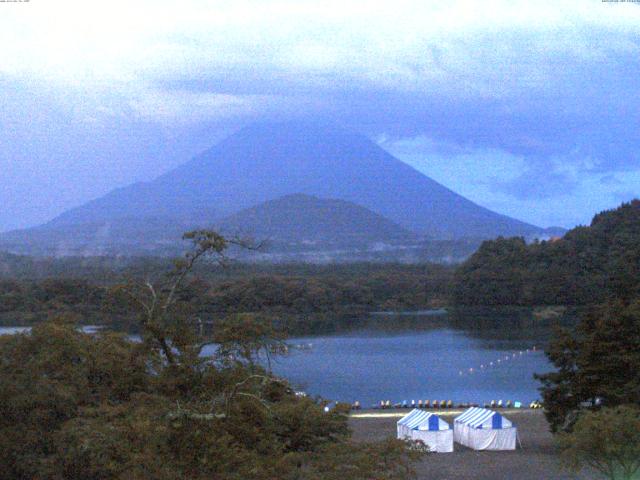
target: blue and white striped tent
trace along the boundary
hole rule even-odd
[[[397,438],[404,439],[419,440],[429,447],[430,450],[436,452],[453,452],[453,432],[448,423],[443,420],[437,415],[431,412],[414,409],[397,422]]]
[[[516,446],[517,430],[510,420],[504,417],[499,413],[491,410],[475,407],[470,408],[454,419],[454,437],[455,441],[476,450],[514,450]]]

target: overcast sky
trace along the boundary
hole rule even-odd
[[[0,3],[0,231],[42,223],[68,208],[135,181],[151,179],[191,157],[244,124],[259,119],[283,119],[305,115],[328,118],[365,133],[395,155],[455,191],[488,208],[542,226],[588,224],[593,214],[640,195],[640,4],[604,2],[600,0],[550,1],[328,1],[206,1],[112,0],[103,2],[32,0],[27,3]]]

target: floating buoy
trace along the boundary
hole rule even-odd
[[[526,351],[518,350],[520,351],[513,351],[493,361],[491,361],[486,364],[480,364],[479,367],[470,367],[459,370],[458,375],[463,376],[468,374],[470,375],[477,372],[482,371],[491,367],[500,365],[504,362],[508,361],[511,359],[516,359],[517,356],[521,356],[525,353],[535,352],[537,347],[533,346],[531,350],[526,348]]]

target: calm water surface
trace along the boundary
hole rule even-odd
[[[486,402],[499,399],[526,402],[539,398],[538,385],[532,374],[551,370],[551,366],[535,341],[512,340],[488,340],[475,338],[461,331],[442,328],[425,331],[409,331],[383,335],[370,332],[353,333],[349,335],[300,338],[291,340],[292,344],[311,345],[309,349],[293,350],[289,356],[277,360],[273,365],[274,372],[288,379],[298,388],[310,394],[345,402],[360,401],[363,406],[369,406],[382,400],[397,402],[423,399],[436,400],[450,399],[456,402]]]
[[[510,325],[504,317],[496,318],[483,316],[464,323],[473,327],[461,328],[460,323],[441,315],[435,320],[433,311],[413,312],[415,317],[408,322],[404,314],[395,318],[382,312],[383,320],[372,329],[369,325],[353,332],[291,339],[288,343],[301,348],[292,348],[289,355],[272,361],[273,372],[288,379],[297,389],[332,400],[352,403],[357,400],[365,407],[388,400],[394,403],[406,400],[452,400],[457,403],[462,402],[482,403],[500,399],[527,403],[539,398],[539,383],[533,379],[533,374],[546,372],[552,369],[542,350],[550,329],[537,330],[537,325],[521,319]],[[29,330],[24,327],[0,327],[0,334],[13,334]],[[99,330],[100,326],[89,326],[82,329],[90,333]],[[380,328],[381,325],[394,326],[391,330]]]
[[[21,326],[0,326],[0,335],[9,335],[29,332],[31,329],[31,327]],[[85,333],[95,333],[104,328],[103,326],[99,325],[87,325],[79,328]]]

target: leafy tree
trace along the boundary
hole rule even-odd
[[[554,432],[560,429],[570,429],[578,411],[583,405],[597,408],[599,403],[608,406],[627,404],[640,404],[640,348],[640,301],[626,303],[620,300],[611,300],[605,305],[593,308],[581,321],[574,332],[561,330],[547,350],[547,356],[556,367],[557,371],[537,376],[543,384],[541,390],[544,398],[546,415]]]
[[[273,326],[272,322],[264,319],[259,320],[252,314],[236,314],[220,322],[216,327],[216,331],[213,337],[218,347],[217,357],[224,361],[234,361],[245,362],[253,368],[260,358],[260,353],[267,359],[267,364],[270,371],[272,356],[281,355],[287,353],[287,346],[285,342],[285,334]]]
[[[411,463],[422,457],[426,451],[424,445],[414,444],[409,448],[394,440],[382,441],[384,442],[368,443],[360,446],[333,444],[329,445],[317,454],[315,459],[301,478],[308,480],[342,480],[351,476],[354,471],[361,471],[364,478],[374,480],[391,480],[412,475]],[[321,468],[314,465],[315,461]],[[405,461],[398,461],[399,457]]]
[[[90,336],[79,332],[65,319],[59,319],[33,328],[32,333],[0,337],[0,468],[8,478],[46,478],[47,462],[57,449],[56,435],[67,423],[82,414],[83,410],[101,404],[122,404],[128,402],[136,392],[143,391],[151,380],[147,372],[146,358],[140,354],[139,349],[119,335],[105,333],[99,336]]]
[[[606,478],[613,480],[632,480],[640,470],[640,408],[634,405],[611,408],[604,408],[597,412],[584,413],[576,422],[572,433],[565,433],[560,436],[559,441],[565,463],[574,470],[579,471],[586,466],[600,473]]]
[[[6,478],[67,480],[94,479],[114,480],[145,479],[171,480],[238,479],[261,480],[272,479],[295,480],[321,478],[401,480],[413,476],[412,462],[420,454],[396,439],[380,444],[357,444],[350,442],[345,411],[339,407],[326,414],[318,401],[297,397],[285,380],[275,377],[255,362],[255,354],[265,348],[277,354],[280,338],[270,339],[272,328],[255,317],[237,319],[218,331],[181,300],[189,284],[187,280],[197,261],[222,262],[229,241],[214,232],[202,231],[187,234],[195,248],[160,281],[132,281],[114,290],[120,307],[136,309],[143,341],[131,342],[122,334],[104,332],[94,335],[84,334],[68,319],[62,318],[35,326],[31,333],[0,337],[0,470]],[[229,361],[225,356],[203,357],[202,348],[219,338],[225,351],[238,353],[240,361]],[[249,327],[241,336],[242,324]]]
[[[576,227],[565,234],[563,238],[527,244],[520,238],[498,239],[484,242],[478,250],[456,270],[453,288],[453,302],[459,305],[595,305],[605,302],[611,295],[627,301],[640,296],[640,200],[635,200],[614,210],[602,212],[594,217],[589,227]]]

